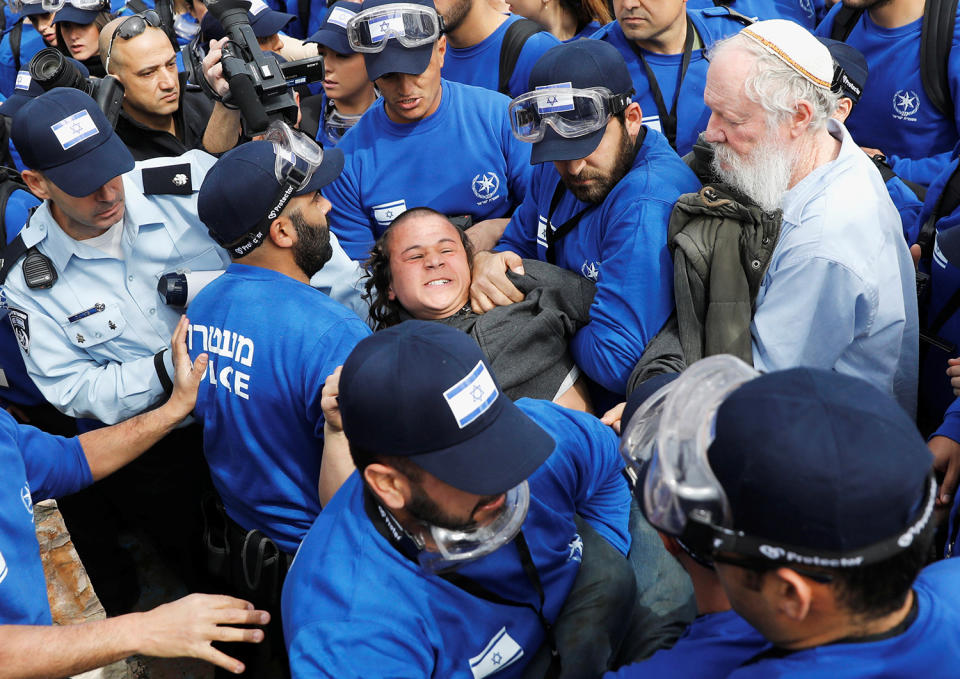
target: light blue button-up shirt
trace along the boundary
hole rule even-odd
[[[767,371],[799,366],[820,367],[863,378],[894,396],[911,415],[916,411],[918,326],[914,265],[903,237],[900,219],[878,171],[842,125],[828,120],[829,133],[843,142],[837,159],[814,170],[784,195],[781,233],[759,291],[752,329],[754,367]]]
[[[46,399],[63,412],[74,417],[92,417],[112,425],[153,406],[165,396],[153,356],[167,347],[181,311],[165,305],[156,288],[161,275],[175,271],[223,270],[230,263],[227,253],[215,243],[197,217],[196,196],[203,178],[216,159],[200,151],[191,151],[178,158],[153,159],[138,165],[123,177],[125,204],[122,242],[123,260],[69,237],[54,221],[48,200],[38,208],[22,232],[26,246],[35,246],[51,260],[59,279],[50,289],[29,289],[24,282],[22,258],[10,271],[4,287],[8,307],[26,314],[26,333],[21,333],[21,348],[27,370]],[[143,167],[191,163],[192,195],[143,195],[140,172]]]

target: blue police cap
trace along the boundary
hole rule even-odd
[[[424,72],[430,64],[433,52],[434,43],[430,43],[416,47],[408,48],[404,46],[396,39],[388,39],[382,52],[364,53],[365,64],[369,80],[374,81],[390,73],[398,73],[418,75]],[[364,0],[361,6],[361,11],[384,5],[398,4],[398,0]],[[436,10],[433,0],[404,0],[403,4],[410,4],[421,5]]]
[[[579,89],[604,87],[614,94],[625,94],[633,91],[633,83],[624,58],[617,49],[608,43],[596,40],[577,40],[553,47],[542,55],[532,69],[529,81],[529,91],[533,91],[538,87],[569,83],[571,87]],[[547,127],[543,139],[533,144],[531,155],[531,165],[551,161],[573,160],[586,157],[597,148],[605,132],[605,128],[574,138],[564,138],[551,128]]]
[[[276,203],[281,184],[276,178],[274,169],[276,158],[273,142],[251,141],[233,148],[219,159],[206,175],[198,196],[198,215],[217,240],[222,243],[232,243],[250,232],[261,222]],[[343,151],[334,148],[323,150],[323,159],[306,186],[294,195],[301,195],[316,191],[333,181],[339,174],[344,164]]]
[[[127,147],[116,134],[101,110],[89,95],[73,88],[56,88],[26,102],[13,117],[11,138],[26,167],[40,171],[59,188],[71,196],[79,197],[89,195],[115,177],[133,169],[134,159]]]
[[[354,53],[347,38],[346,26],[349,19],[362,9],[361,3],[342,0],[331,6],[320,28],[305,41],[325,46],[339,54],[348,55]]]
[[[0,115],[14,116],[25,103],[38,96],[42,95],[45,91],[32,77],[27,68],[18,72],[15,83],[15,88],[11,96],[0,105]],[[89,76],[89,71],[83,63],[67,56],[66,60],[72,63],[85,78]]]
[[[100,13],[110,11],[110,3],[103,3],[100,7],[93,9],[82,9],[75,7],[69,2],[56,12],[53,23],[69,22],[81,25],[88,25],[94,22]]]
[[[863,380],[828,370],[797,368],[759,376],[734,391],[718,409],[715,424],[716,436],[707,453],[711,468],[727,495],[733,516],[732,528],[755,537],[798,547],[841,553],[859,549],[902,534],[923,507],[933,458],[910,416],[890,397]]]
[[[818,40],[828,48],[831,56],[837,65],[843,69],[843,73],[846,77],[841,76],[840,83],[842,95],[852,100],[855,104],[859,102],[869,73],[869,67],[866,59],[862,53],[854,47],[843,42],[819,36]]]
[[[274,10],[261,0],[253,0],[248,16],[252,30],[257,38],[267,38],[279,32],[294,19],[294,15]],[[200,28],[206,41],[220,39],[226,35],[225,30],[212,12],[207,12],[200,22]]]
[[[550,455],[556,445],[550,435],[520,410],[501,390],[480,347],[472,338],[459,330],[434,322],[410,320],[365,338],[353,350],[343,366],[339,386],[339,401],[344,431],[351,444],[376,454],[409,457],[414,463],[451,486],[469,493],[488,495],[504,492],[526,480]]]

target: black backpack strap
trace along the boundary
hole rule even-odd
[[[756,22],[754,19],[738,11],[732,7],[733,0],[713,0],[715,6],[725,9],[730,16],[732,18],[745,26],[749,26]]]
[[[953,119],[954,111],[948,74],[948,61],[953,39],[958,0],[926,0],[921,33],[920,70],[924,90],[935,107],[949,119]]]
[[[859,20],[864,10],[851,9],[843,5],[838,11],[834,19],[833,24],[829,38],[845,42],[848,37]]]
[[[29,191],[16,170],[9,167],[0,167],[0,247],[7,242],[6,215],[6,207],[10,197],[14,191],[19,190]]]
[[[19,235],[3,249],[3,256],[0,262],[0,285],[4,284],[9,273],[13,267],[26,253],[28,249],[23,240],[21,235]]]
[[[133,12],[138,14],[147,10],[151,8],[142,0],[128,0],[126,3],[126,7],[130,8]]]
[[[20,71],[22,66],[20,56],[23,25],[24,18],[20,20],[13,28],[9,34],[10,48],[14,59],[14,63],[16,72]]]
[[[960,204],[960,165],[957,166],[945,184],[943,190],[938,198],[930,215],[921,228],[917,241],[921,248],[921,261],[929,262],[932,258],[937,222],[941,217],[951,214]]]
[[[308,25],[310,14],[310,7],[311,3],[310,0],[297,0],[297,13],[303,32],[306,37],[310,37]]]
[[[498,91],[510,97],[509,83],[514,71],[522,49],[526,42],[531,36],[544,30],[541,25],[529,19],[519,19],[511,24],[507,29],[500,49]]]

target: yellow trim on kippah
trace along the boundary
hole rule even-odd
[[[818,78],[804,68],[779,47],[770,41],[752,31],[748,28],[744,28],[741,32],[755,40],[772,52],[804,77],[816,85],[828,89],[831,87],[831,83]]]

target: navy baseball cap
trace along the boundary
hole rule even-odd
[[[82,197],[91,194],[112,179],[134,168],[134,159],[127,147],[116,134],[99,107],[89,95],[73,88],[55,88],[36,97],[25,103],[13,118],[11,138],[26,167],[40,171],[59,188],[71,196]]]
[[[20,16],[26,17],[51,13],[41,5],[43,3],[39,2],[25,2],[21,4],[21,8],[19,12]]]
[[[735,390],[718,408],[715,424],[716,436],[708,451],[709,464],[728,497],[733,517],[732,528],[750,536],[800,548],[842,553],[860,549],[905,533],[923,509],[930,483],[932,457],[914,422],[892,398],[863,380],[831,371],[797,368],[759,376]]]
[[[215,239],[222,244],[232,243],[249,233],[263,221],[272,207],[277,203],[277,196],[282,188],[274,173],[276,158],[273,143],[261,140],[244,143],[232,149],[220,158],[206,175],[198,196],[198,215]],[[344,157],[341,149],[323,149],[323,159],[306,186],[297,192],[297,196],[313,192],[328,184],[338,176],[344,164]]]
[[[18,72],[15,83],[15,88],[10,97],[0,104],[0,115],[6,115],[12,117],[25,103],[38,96],[42,95],[45,91],[32,77],[28,69],[24,69]],[[66,57],[67,61],[71,62],[85,78],[89,76],[89,71],[83,63],[72,58]]]
[[[346,27],[350,18],[360,11],[362,7],[361,3],[344,0],[332,4],[320,28],[305,41],[320,44],[339,54],[346,55],[354,53],[347,38]]]
[[[607,42],[596,40],[578,40],[553,47],[542,55],[532,69],[529,81],[529,92],[541,87],[561,85],[579,89],[606,87],[613,95],[631,93],[634,88],[626,62],[618,50]],[[577,138],[564,138],[547,125],[543,139],[534,143],[531,153],[531,165],[551,161],[576,160],[590,155],[598,146],[605,132],[605,127]]]
[[[369,80],[374,81],[390,73],[398,73],[418,75],[424,72],[430,63],[435,42],[411,48],[404,47],[397,39],[388,39],[382,52],[364,53],[365,64]],[[401,3],[396,0],[364,0],[361,6],[361,11],[376,7],[393,4],[408,4],[421,5],[436,10],[433,0],[405,0]]]
[[[407,457],[421,468],[459,490],[480,495],[503,493],[527,479],[553,452],[555,444],[550,435],[518,408],[501,390],[480,347],[471,337],[456,329],[434,322],[410,320],[365,338],[353,350],[343,366],[339,386],[339,403],[344,431],[351,444],[377,454]]]
[[[294,15],[274,10],[262,0],[252,0],[248,16],[252,30],[257,38],[266,38],[279,32],[294,19]],[[219,39],[225,36],[226,32],[213,13],[207,12],[200,22],[200,28],[205,40]]]
[[[81,25],[88,25],[94,22],[100,13],[110,11],[110,2],[102,3],[100,7],[93,9],[80,9],[67,2],[61,9],[56,12],[53,23],[69,22]]]
[[[827,47],[835,63],[843,71],[839,73],[841,92],[842,96],[849,98],[856,104],[862,95],[869,71],[869,66],[864,56],[858,49],[843,42],[819,36],[818,40]]]

